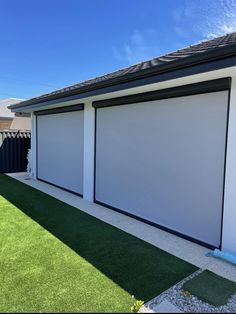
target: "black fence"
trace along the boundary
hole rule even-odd
[[[30,147],[30,140],[31,134],[30,132],[12,131],[0,131],[0,173],[22,172],[27,170],[27,162],[28,164],[27,158],[28,150]]]

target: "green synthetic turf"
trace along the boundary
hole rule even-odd
[[[221,277],[207,270],[205,270],[197,276],[192,279],[184,284],[183,289],[191,294],[196,296],[203,301],[213,305],[218,306],[225,305],[231,296],[236,293],[236,283]]]
[[[153,246],[131,235],[101,221],[48,195],[4,175],[0,175],[0,312],[129,312],[130,308],[134,301],[132,295],[137,299],[148,301],[195,271],[196,267]]]

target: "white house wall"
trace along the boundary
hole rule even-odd
[[[230,112],[229,116],[228,137],[227,153],[226,166],[225,189],[224,204],[223,229],[222,242],[222,246],[223,250],[236,254],[236,77],[232,77],[232,82],[230,102]]]
[[[134,88],[112,93],[81,99],[78,102],[85,103],[84,112],[84,160],[85,158],[83,173],[84,177],[83,181],[84,189],[84,197],[86,200],[93,201],[94,197],[93,187],[94,183],[93,177],[94,169],[94,108],[92,108],[92,102],[94,101],[133,94],[171,87],[179,86],[214,79],[226,77],[233,77],[231,95],[231,105],[229,119],[229,126],[228,139],[226,173],[225,184],[224,207],[223,232],[222,239],[222,249],[235,253],[236,253],[236,238],[235,234],[236,226],[236,194],[235,190],[236,184],[236,105],[236,67],[232,67],[215,71],[208,72],[163,82]],[[33,113],[32,118],[32,154],[33,158],[32,165],[32,171],[35,179],[36,173],[36,154],[35,141],[36,143],[35,117]],[[77,99],[72,101],[64,101],[54,105],[44,107],[44,109],[49,108],[61,107],[78,103]],[[33,105],[27,109],[27,112],[32,112],[38,109],[37,105]]]
[[[36,179],[36,145],[37,140],[36,137],[37,136],[36,131],[36,117],[34,113],[32,111],[31,116],[31,177],[35,179]]]
[[[89,200],[87,201],[93,202],[94,196],[94,152],[95,146],[94,148],[95,138],[95,110],[93,106],[92,107],[92,102],[86,102],[84,108],[84,153],[83,186],[83,195],[84,199]]]

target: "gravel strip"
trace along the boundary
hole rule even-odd
[[[186,282],[193,278],[202,272],[204,270],[199,270],[194,273],[177,284],[145,304],[140,310],[139,313],[155,313],[155,307],[160,303],[165,300],[169,301],[171,303],[177,307],[183,312],[190,313],[236,313],[236,293],[231,297],[226,305],[217,307],[202,301],[195,296],[185,293],[182,288],[185,282]]]

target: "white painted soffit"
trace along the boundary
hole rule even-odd
[[[203,73],[187,76],[171,80],[150,84],[140,86],[119,91],[107,93],[102,94],[83,98],[78,93],[78,99],[68,100],[58,99],[56,103],[50,104],[51,101],[34,104],[25,108],[23,106],[11,111],[17,112],[28,113],[44,109],[50,109],[67,106],[74,105],[74,104],[91,102],[119,97],[141,93],[146,92],[179,86],[210,80],[227,77],[236,77],[236,66],[233,67],[231,67]]]

